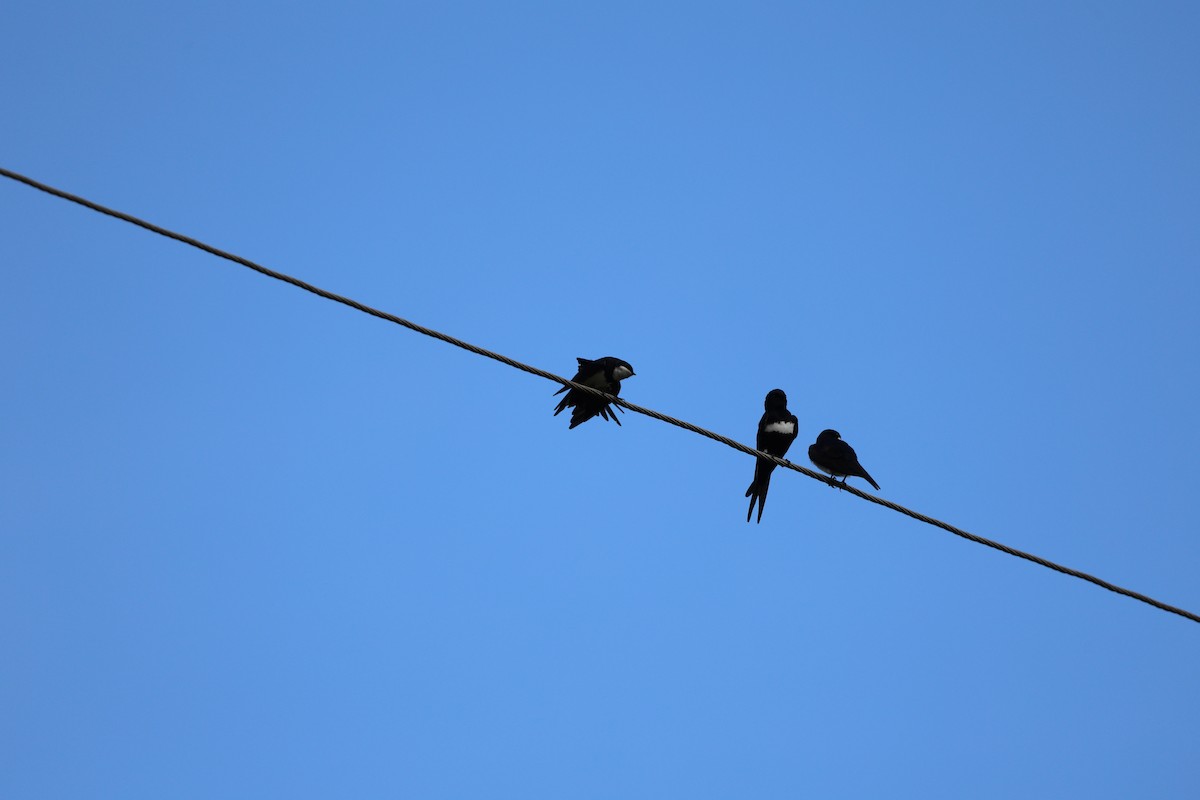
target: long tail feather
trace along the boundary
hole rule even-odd
[[[877,491],[881,490],[879,486],[876,482],[869,474],[866,470],[861,468],[860,465],[861,472],[860,476],[867,480],[875,489]]]
[[[758,513],[756,523],[761,523],[761,520],[769,487],[769,474],[762,482],[760,486],[757,476],[755,481],[751,484],[745,495],[751,498],[747,516],[747,523],[752,519],[756,502],[758,506]]]

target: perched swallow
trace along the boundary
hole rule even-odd
[[[579,368],[572,380],[600,390],[615,397],[620,394],[620,381],[636,374],[629,363],[614,357],[605,357],[595,360],[577,358]],[[569,430],[598,415],[605,420],[610,419],[621,425],[615,414],[619,406],[613,407],[609,401],[586,392],[564,386],[555,395],[567,392],[554,411],[555,416],[568,407],[573,408]]]
[[[836,478],[841,476],[843,485],[848,477],[853,476],[864,478],[878,491],[880,487],[859,462],[853,448],[843,440],[837,431],[827,429],[820,433],[815,443],[809,447],[809,458],[816,467]]]
[[[781,389],[773,389],[766,395],[764,403],[765,411],[758,425],[756,444],[758,450],[782,458],[798,435],[798,422],[796,417],[788,411],[786,394]],[[756,462],[754,479],[744,495],[751,498],[747,519],[749,523],[757,501],[758,507],[757,522],[761,522],[761,518],[769,486],[770,477],[777,464],[760,458]]]

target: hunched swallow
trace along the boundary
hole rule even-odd
[[[577,358],[579,368],[572,380],[600,390],[614,396],[620,395],[620,381],[635,375],[630,363],[614,357],[604,357],[596,360]],[[564,386],[554,394],[567,392],[554,411],[555,417],[567,407],[573,408],[569,430],[596,416],[621,424],[615,415],[618,407],[612,407],[610,401],[580,390]]]
[[[859,462],[853,448],[843,440],[837,431],[828,429],[819,434],[815,443],[809,447],[809,457],[813,464],[836,479],[841,476],[843,485],[848,477],[853,476],[864,478],[878,491],[880,487]]]
[[[786,394],[781,389],[773,389],[766,396],[764,402],[765,412],[758,425],[756,444],[758,450],[782,458],[798,435],[798,419],[788,411]],[[771,475],[777,464],[760,458],[756,460],[754,479],[744,495],[751,498],[747,517],[749,523],[757,502],[758,506],[757,522],[760,523],[768,490]]]

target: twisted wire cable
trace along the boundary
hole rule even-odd
[[[613,404],[705,437],[752,456],[774,462],[779,466],[842,489],[853,495],[974,542],[1028,561],[1199,623],[1200,616],[1080,571],[969,532],[947,523],[837,481],[829,477],[685,421],[630,402],[503,355],[318,287],[297,278],[271,269],[239,256],[117,210],[99,204],[0,167],[0,175],[46,193],[183,243],[317,295],[501,363],[548,380],[604,398]]]

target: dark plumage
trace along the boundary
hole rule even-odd
[[[798,419],[788,411],[786,394],[781,389],[773,389],[766,396],[764,403],[765,412],[758,425],[756,449],[778,457],[783,457],[798,435]],[[757,502],[758,508],[757,522],[760,523],[768,490],[771,475],[777,464],[760,458],[756,460],[754,478],[746,492],[746,496],[751,498],[747,517],[749,523]]]
[[[595,360],[577,358],[579,368],[572,381],[593,387],[613,396],[620,395],[620,381],[635,374],[629,363],[614,357],[605,357]],[[610,419],[620,424],[615,412],[619,407],[613,407],[609,401],[586,392],[564,386],[555,395],[566,392],[566,396],[560,401],[554,412],[556,416],[566,408],[573,408],[569,430],[596,416],[606,420]]]
[[[809,458],[818,468],[835,478],[842,477],[843,484],[849,475],[864,478],[878,491],[880,487],[859,462],[853,448],[843,440],[837,431],[827,429],[820,433],[815,443],[809,447]]]

